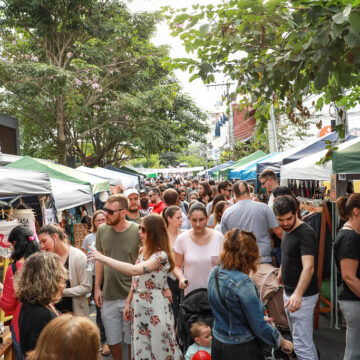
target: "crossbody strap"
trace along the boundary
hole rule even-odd
[[[228,306],[221,294],[220,290],[219,279],[219,267],[218,265],[215,269],[215,276],[216,286],[218,294],[219,297],[222,304],[227,310],[228,311],[232,314],[234,314]]]

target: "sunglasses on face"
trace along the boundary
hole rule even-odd
[[[141,226],[139,226],[139,230],[143,233],[147,232],[146,231],[145,227]]]
[[[104,211],[108,213],[110,215],[112,215],[116,212],[121,211],[126,209],[124,209],[112,210],[104,207]]]

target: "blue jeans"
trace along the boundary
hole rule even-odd
[[[15,359],[16,360],[24,360],[24,357],[20,347],[19,341],[18,343],[14,328],[11,324],[11,331],[13,344],[12,345],[14,353]]]

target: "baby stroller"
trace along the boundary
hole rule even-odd
[[[192,291],[184,297],[180,305],[178,319],[178,342],[183,353],[185,353],[187,349],[193,342],[190,333],[190,329],[192,324],[197,321],[202,321],[209,324],[212,327],[214,319],[211,309],[208,302],[207,289],[205,288],[200,288]]]
[[[252,275],[252,279],[258,289],[260,298],[267,310],[268,316],[269,317],[273,318],[276,327],[285,339],[292,341],[291,333],[287,316],[284,308],[283,295],[283,286],[278,284],[277,277],[279,269],[270,264],[260,264],[256,273]],[[286,360],[291,359],[296,359],[295,354],[288,355],[280,349],[275,350],[269,348],[265,348],[264,351],[266,359]]]

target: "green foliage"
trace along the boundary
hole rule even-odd
[[[136,168],[161,168],[160,161],[158,154],[153,154],[155,155],[150,155],[149,157],[145,158],[134,159],[130,161],[129,162],[130,165]]]
[[[60,1],[30,0],[9,0],[2,6],[0,36],[0,84],[4,91],[0,93],[0,111],[18,118],[20,122],[24,154],[57,159],[64,164],[67,155],[76,154],[87,166],[104,165],[110,163],[119,164],[132,157],[144,157],[201,140],[206,131],[205,116],[194,103],[190,97],[183,93],[172,73],[162,67],[163,58],[168,56],[167,47],[155,47],[151,42],[157,23],[161,18],[159,13],[131,15],[121,1],[73,0]]]
[[[257,150],[261,150],[268,154],[269,150],[269,144],[267,138],[266,133],[262,133],[262,135],[255,136],[248,142],[235,141],[234,151],[228,150],[223,151],[220,156],[220,163],[232,160],[236,161],[257,151]]]
[[[337,106],[352,107],[360,102],[359,92],[360,80],[360,1],[323,0],[296,0],[290,1],[280,0],[268,1],[254,0],[248,1],[232,0],[211,8],[203,7],[177,11],[166,9],[173,36],[179,36],[188,52],[196,54],[196,58],[182,58],[164,61],[164,65],[171,69],[176,68],[190,71],[193,75],[192,79],[199,77],[206,83],[214,82],[214,73],[220,72],[237,84],[236,94],[244,108],[250,107],[256,110],[255,117],[259,123],[266,123],[269,118],[269,106],[274,103],[276,116],[286,115],[295,125],[304,123],[310,116],[310,110],[302,104],[310,95],[317,94],[320,98],[314,106],[319,111],[323,105],[333,103]]]

